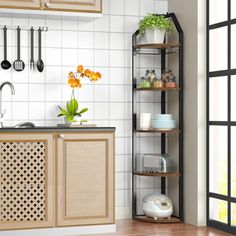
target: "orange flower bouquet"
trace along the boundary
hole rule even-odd
[[[81,117],[83,113],[87,112],[89,108],[83,108],[82,110],[78,111],[79,105],[74,93],[75,89],[83,87],[82,86],[81,80],[84,78],[88,78],[91,82],[99,81],[97,80],[101,79],[101,74],[98,72],[92,71],[88,69],[84,69],[83,65],[79,65],[76,72],[70,72],[68,75],[68,83],[72,89],[72,93],[71,98],[66,104],[66,108],[63,108],[59,106],[60,112],[57,117],[61,117],[64,116],[67,122],[71,123],[72,122],[78,122],[75,118],[76,116]]]

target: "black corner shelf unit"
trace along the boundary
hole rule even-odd
[[[139,33],[138,29],[132,36],[132,115],[133,113],[132,122],[132,200],[133,198],[132,211],[133,219],[146,222],[163,223],[175,223],[184,221],[183,189],[183,89],[184,85],[183,76],[183,51],[184,37],[182,29],[174,13],[168,13],[163,16],[172,19],[173,22],[178,34],[178,42],[172,43],[166,42],[162,44],[137,44],[137,38]],[[179,214],[168,219],[163,219],[155,220],[146,216],[137,214],[137,188],[136,186],[137,176],[153,176],[157,178],[161,178],[161,193],[166,194],[166,178],[172,177],[173,178],[179,178],[178,194]],[[159,134],[161,141],[161,153],[166,154],[166,140],[169,135],[178,135],[178,162],[179,170],[175,173],[153,174],[144,173],[136,170],[136,165],[135,161],[136,155],[136,147],[135,143],[138,133],[148,133],[152,135]],[[180,95],[178,97],[179,115],[179,125],[178,129],[169,131],[161,131],[153,129],[147,130],[141,130],[137,128],[136,99],[137,93],[142,93],[142,91],[149,91],[161,93],[161,113],[166,114],[166,93],[171,92],[176,92]],[[161,59],[161,73],[166,69],[166,59],[168,54],[178,53],[178,74],[176,75],[178,78],[178,88],[172,89],[165,88],[161,89],[150,88],[139,88],[137,84],[137,78],[135,78],[135,57],[138,55],[160,55]]]

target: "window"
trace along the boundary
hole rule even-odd
[[[236,233],[236,0],[207,0],[207,215],[207,221],[208,225],[231,233]]]

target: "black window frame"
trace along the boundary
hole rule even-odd
[[[236,122],[231,120],[231,76],[236,74],[236,69],[231,69],[231,25],[236,24],[236,19],[231,19],[231,0],[224,1],[228,6],[228,19],[225,21],[213,24],[210,25],[210,0],[207,0],[206,3],[206,64],[207,69],[206,88],[207,101],[206,108],[206,113],[207,127],[206,134],[207,138],[206,142],[207,159],[206,157],[207,164],[207,197],[207,225],[236,235],[236,226],[231,226],[231,203],[236,203],[236,198],[231,197],[231,127],[236,126]],[[221,126],[227,127],[228,133],[228,165],[227,169],[228,175],[228,194],[227,196],[211,192],[210,191],[210,165],[210,142],[209,131],[211,126]],[[210,100],[209,96],[210,90],[210,77],[218,77],[220,76],[226,76],[228,84],[228,94],[227,98],[228,102],[227,107],[228,108],[227,121],[211,121],[209,116]],[[209,35],[211,30],[227,26],[228,47],[227,50],[228,55],[227,56],[228,61],[227,70],[215,71],[210,72],[210,61],[209,52],[210,54],[209,45]],[[228,205],[228,222],[227,224],[217,221],[210,219],[210,198],[227,201]]]

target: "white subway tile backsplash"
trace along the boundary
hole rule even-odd
[[[94,65],[98,67],[100,66],[103,67],[107,67],[109,64],[109,51],[107,50],[94,50]]]
[[[94,86],[94,100],[97,102],[105,102],[109,101],[109,86],[107,85],[101,85],[97,86]]]
[[[133,15],[138,16],[139,14],[139,1],[141,0],[134,0],[130,1],[125,1],[125,15]]]
[[[123,68],[110,68],[110,83],[113,84],[125,84],[125,69]]]
[[[29,87],[29,101],[39,101],[37,102],[42,101],[40,102],[44,101],[45,101],[45,85],[43,84],[30,84]]]
[[[29,116],[28,107],[28,102],[21,102],[17,101],[19,102],[12,102],[12,120],[28,120],[28,114]]]
[[[95,40],[94,41],[94,48],[97,49],[109,49],[109,33],[97,32],[95,32],[94,35]]]
[[[117,103],[110,103],[110,119],[115,120],[120,119],[124,119],[125,117],[125,110],[124,112],[125,107],[125,103],[121,103],[115,102]]]
[[[62,30],[77,30],[78,28],[78,22],[75,18],[74,20],[63,19],[63,16],[62,19],[62,25],[61,23]]]
[[[55,101],[61,101],[61,84],[46,84],[46,101],[52,102]]]
[[[114,0],[110,0],[110,14],[115,15],[123,15],[124,13],[125,0],[118,0],[120,1]]]
[[[150,14],[154,13],[154,11],[155,5],[154,0],[140,0],[140,15],[143,16],[147,15],[147,13],[151,13]]]
[[[4,119],[7,120],[11,120],[12,114],[12,103],[10,102],[3,102],[2,105],[2,111],[6,110],[5,113]],[[5,121],[4,124],[6,127]]]
[[[61,64],[67,66],[72,66],[76,67],[77,65],[78,57],[78,53],[76,49],[64,49],[63,47],[62,52]]]
[[[94,100],[94,89],[92,84],[87,85],[89,84],[85,85],[80,88],[79,87],[78,94],[79,101],[84,102],[93,102]]]
[[[45,118],[45,103],[41,102],[29,102],[29,120],[44,120]]]
[[[62,82],[62,78],[60,77],[62,77],[61,68],[57,66],[47,66],[49,67],[45,67],[46,79],[45,83],[60,83]]]
[[[115,161],[116,171],[119,172],[124,172],[124,167],[125,169],[124,165],[125,167],[124,163],[125,165],[124,161],[125,163],[124,159],[124,155],[116,155],[115,157]]]
[[[113,67],[124,67],[125,65],[124,57],[125,53],[124,51],[120,50],[110,50],[110,66]]]
[[[125,191],[123,190],[116,190],[115,192],[116,202],[115,206],[117,207],[121,207],[124,206],[125,200]]]
[[[98,19],[95,19],[94,24],[94,29],[95,31],[104,32],[108,32],[109,30],[109,22],[110,18],[109,15],[102,15],[104,16]]]
[[[62,50],[57,48],[47,48],[46,51],[46,64],[47,66],[51,65],[49,66],[56,65],[61,65],[62,57]]]
[[[94,33],[92,32],[79,32],[79,48],[93,48],[94,44]]]
[[[56,102],[46,102],[45,105],[46,120],[50,120],[54,119],[54,121],[59,113],[59,110],[58,105],[62,105],[60,103]],[[55,126],[55,123],[54,124]]]
[[[126,21],[125,28],[125,32],[128,33],[134,33],[138,28],[138,23],[140,18],[136,16],[125,16],[125,23]]]
[[[116,206],[122,207],[126,206],[130,207],[132,198],[131,189],[132,153],[132,102],[132,71],[131,66],[132,34],[137,30],[139,19],[148,12],[167,13],[167,1],[141,0],[103,0],[103,17],[86,21],[82,19],[65,19],[60,16],[56,17],[44,16],[36,18],[25,16],[18,18],[11,15],[0,18],[2,24],[27,27],[34,26],[35,30],[35,63],[38,58],[38,34],[37,30],[39,26],[45,26],[49,28],[48,32],[42,34],[42,55],[45,66],[43,73],[39,73],[36,68],[33,72],[29,68],[29,57],[30,53],[29,46],[29,32],[22,30],[21,57],[26,64],[25,71],[17,72],[12,69],[5,71],[0,68],[0,82],[9,81],[15,85],[16,95],[12,96],[9,88],[3,88],[3,107],[7,109],[5,125],[13,125],[23,121],[31,120],[39,126],[49,125],[55,126],[58,122],[63,123],[63,118],[57,118],[59,111],[58,105],[65,107],[65,102],[71,99],[71,89],[67,83],[69,71],[76,71],[76,67],[79,63],[92,70],[99,71],[102,75],[102,79],[92,84],[87,78],[82,79],[83,86],[75,91],[79,102],[79,110],[86,107],[90,110],[83,115],[81,119],[87,119],[91,122],[103,127],[110,126],[116,126]],[[154,115],[160,112],[160,93],[142,93],[138,96],[143,102],[138,104],[137,112],[150,112]],[[143,136],[139,148],[141,153],[159,151],[160,137],[148,136]],[[160,61],[156,56],[154,65],[153,58],[146,57],[140,61],[140,75],[144,75],[146,69],[155,69],[160,77]],[[16,58],[16,31],[8,30],[8,58],[12,63]],[[150,192],[152,189],[152,181],[148,182],[142,181],[139,187],[148,187]],[[0,35],[0,51],[3,52],[3,34],[1,30]],[[4,54],[0,53],[0,61]],[[157,188],[159,187],[159,183],[155,183]]]
[[[110,49],[117,49],[124,50],[124,33],[110,33]]]
[[[124,16],[111,15],[110,18],[110,32],[124,32],[125,25],[124,23],[125,21]]]
[[[61,35],[62,34],[61,31],[51,30],[49,31],[45,34],[46,36],[46,43],[47,47],[58,47],[60,48],[62,46],[61,43],[62,40]]]
[[[110,122],[110,126],[115,127],[116,127],[116,137],[121,137],[122,139],[125,135],[125,124],[124,120],[113,120],[111,121]]]
[[[81,31],[90,31],[90,32],[94,31],[94,24],[95,20],[88,21],[81,19],[79,19],[78,22],[78,30]]]
[[[29,85],[27,84],[14,84],[15,90],[17,91],[13,97],[12,95],[12,101],[28,101],[29,99],[29,92],[28,94]],[[10,89],[9,87],[8,89]]]
[[[61,38],[62,36],[62,42],[61,47],[64,48],[78,48],[78,32],[76,31],[58,31],[62,34]]]
[[[94,119],[97,120],[109,120],[109,103],[100,103],[94,102]]]
[[[110,101],[113,102],[124,102],[125,98],[125,93],[124,89],[125,89],[124,85],[110,85]]]
[[[94,54],[93,50],[89,49],[79,49],[78,56],[78,60],[77,65],[78,63],[83,65],[87,67],[90,67],[94,65]]]

